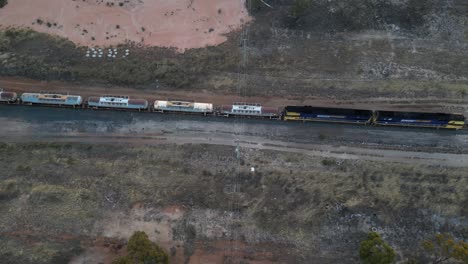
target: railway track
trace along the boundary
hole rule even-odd
[[[78,107],[68,106],[51,105],[23,104],[19,102],[10,103],[4,102],[0,102],[0,105],[4,105],[10,107],[29,107],[65,109],[74,109],[82,111],[97,111],[126,112],[130,112],[142,114],[149,113],[153,114],[183,116],[204,116],[208,118],[211,117],[230,117],[225,115],[218,115],[214,114],[200,115],[199,113],[181,112],[167,112],[155,111],[149,108],[145,110],[134,110],[114,108],[94,108],[86,107],[84,104]],[[233,116],[230,118],[244,118],[253,120],[258,119],[285,122],[279,118],[252,117],[247,116]],[[431,130],[434,128],[427,128],[415,127],[407,126],[409,127],[397,126],[379,126],[388,128],[397,129],[398,127],[403,129],[407,128],[412,129],[425,129]],[[463,128],[456,130],[463,133],[468,132],[468,126],[466,123]],[[372,127],[380,127],[375,125],[371,124],[365,126]],[[313,122],[316,123],[329,123],[327,122]],[[361,124],[353,124],[359,126],[364,126]],[[302,121],[308,123],[308,121]]]
[[[264,118],[289,121],[350,123],[368,125],[411,127],[421,127],[451,129],[466,129],[464,116],[460,114],[396,111],[387,111],[363,109],[331,107],[303,106],[266,107],[256,103],[242,102],[217,106],[211,103],[202,103],[191,101],[170,99],[166,101],[160,100],[150,103],[145,99],[132,99],[127,96],[106,95],[89,97],[86,101],[79,95],[58,94],[50,92],[32,93],[24,93],[19,97],[16,93],[0,91],[0,101],[12,105],[22,104],[39,106],[60,107],[102,109],[109,109],[125,111],[151,112],[210,115],[229,117]]]
[[[3,143],[52,142],[59,142],[101,144],[155,145],[162,144],[205,144],[237,146],[253,149],[275,150],[308,154],[325,158],[378,160],[435,165],[466,166],[468,150],[467,142],[468,132],[430,129],[375,126],[363,126],[348,124],[334,124],[318,122],[286,122],[244,119],[241,126],[229,119],[215,116],[173,115],[131,112],[97,111],[86,109],[77,109],[21,106],[21,105],[12,106],[0,105],[0,134]]]

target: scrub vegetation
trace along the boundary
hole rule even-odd
[[[193,256],[224,254],[224,249],[232,246],[227,241],[235,238],[238,247],[244,243],[249,246],[235,254],[254,260],[263,259],[280,263],[335,263],[344,260],[359,261],[359,248],[370,232],[376,232],[395,250],[395,260],[413,259],[426,263],[439,253],[440,243],[433,240],[435,232],[449,233],[456,246],[466,234],[466,228],[456,223],[466,223],[466,210],[468,178],[464,170],[457,168],[350,160],[338,160],[323,162],[322,158],[290,153],[244,149],[240,167],[233,147],[198,145],[162,145],[141,147],[101,145],[31,143],[27,144],[1,144],[0,149],[0,164],[4,172],[0,177],[0,231],[0,259],[25,259],[24,263],[64,263],[63,259],[77,258],[101,247],[108,248],[99,254],[111,254],[110,259],[125,255],[125,243],[135,231],[144,230],[152,241],[157,241],[174,261],[188,260]],[[423,241],[433,241],[430,252],[422,247]],[[238,182],[239,192],[232,192]],[[256,168],[255,172],[249,171],[252,166]]]
[[[389,264],[394,263],[395,259],[395,253],[393,249],[386,243],[382,239],[379,234],[375,232],[370,232],[367,239],[361,242],[359,253],[360,257],[364,264],[373,264],[377,263],[382,264]]]

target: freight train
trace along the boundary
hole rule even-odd
[[[277,119],[287,121],[298,121],[350,123],[367,125],[390,126],[421,127],[453,129],[462,129],[465,125],[465,117],[461,114],[391,111],[360,109],[305,106],[287,106],[278,108],[270,107],[265,107],[259,104],[242,102],[226,105],[216,106],[211,103],[205,103],[183,100],[157,100],[151,104],[145,99],[132,99],[127,96],[105,95],[99,97],[93,96],[84,101],[81,96],[46,92],[36,93],[23,93],[19,98],[15,92],[5,92],[0,89],[0,102],[12,104],[44,105],[79,108],[131,110],[141,111],[164,112],[212,115],[229,117],[234,116],[241,117]]]

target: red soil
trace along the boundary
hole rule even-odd
[[[80,45],[87,46],[108,46],[130,41],[149,46],[174,47],[181,52],[187,49],[217,45],[227,40],[226,34],[241,27],[243,23],[251,20],[245,7],[245,1],[223,0],[153,0],[149,1],[129,0],[67,0],[15,0],[9,2],[4,8],[0,9],[0,27],[29,27],[37,31],[62,36]]]

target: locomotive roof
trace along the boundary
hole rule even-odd
[[[464,116],[460,114],[440,113],[418,112],[393,111],[376,111],[379,117],[405,118],[424,119],[450,120],[454,119],[459,121],[464,120]]]
[[[308,106],[286,106],[285,109],[286,111],[291,112],[313,113],[328,114],[365,114],[370,115],[372,114],[372,110],[363,109],[341,108],[318,107]]]
[[[234,105],[238,105],[253,106],[261,106],[261,104],[257,103],[252,103],[240,102],[236,102],[232,104]]]
[[[186,102],[191,103],[196,101],[192,100],[188,100],[178,99],[171,98],[167,99],[167,101],[174,102]],[[165,100],[160,100],[163,101]]]
[[[35,95],[52,96],[57,96],[74,97],[82,97],[79,95],[70,95],[69,93],[65,93],[49,92],[31,92],[29,93],[22,93],[22,95]]]

